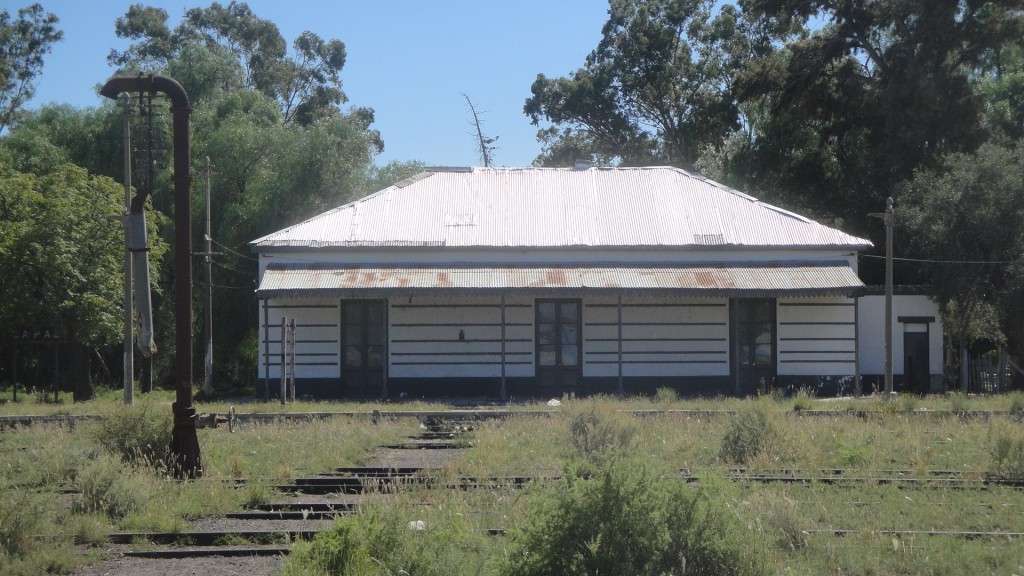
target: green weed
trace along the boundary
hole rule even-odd
[[[725,495],[730,490],[710,479],[698,489],[669,478],[664,471],[643,460],[613,457],[588,478],[570,477],[563,490],[550,492],[536,502],[525,525],[514,533],[508,556],[499,573],[516,576],[615,574],[660,574],[753,575],[767,573],[766,567],[750,551],[758,548],[733,511]]]
[[[776,425],[765,406],[758,404],[751,409],[737,413],[730,420],[721,442],[719,456],[724,462],[741,465],[750,463],[763,452],[771,450],[777,443],[779,439],[779,433]]]
[[[80,472],[76,482],[80,492],[74,500],[73,509],[79,513],[100,513],[112,518],[117,519],[142,510],[152,495],[151,485],[132,471],[131,466],[113,457],[103,455],[93,461]]]
[[[679,400],[679,394],[674,388],[666,387],[660,387],[655,390],[654,402],[660,404],[676,404]]]

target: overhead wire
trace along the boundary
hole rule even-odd
[[[1011,264],[1015,261],[1010,260],[1002,261],[978,261],[956,260],[917,259],[913,258],[894,257],[893,261],[901,261],[923,263],[952,264],[979,265],[1004,265]],[[884,256],[865,254],[858,255],[865,258],[886,259]]]

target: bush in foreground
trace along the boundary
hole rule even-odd
[[[616,574],[664,575],[672,574],[733,575],[755,575],[767,573],[763,564],[750,553],[752,537],[729,504],[724,486],[708,478],[700,488],[689,486],[665,471],[644,462],[624,456],[610,460],[592,478],[569,478],[565,490],[539,500],[532,511],[527,525],[515,533],[510,552],[500,573],[510,576],[558,576]]]

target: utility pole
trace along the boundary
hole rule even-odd
[[[207,395],[212,394],[213,390],[213,341],[212,330],[213,326],[212,313],[212,302],[213,298],[212,285],[212,255],[210,190],[211,184],[211,164],[208,155],[204,163],[205,181],[205,252],[204,256],[206,265],[207,300],[205,310],[205,318],[207,342],[204,366],[205,370],[203,389]]]
[[[885,393],[888,400],[893,393],[893,345],[892,326],[893,312],[892,308],[893,290],[893,239],[894,217],[893,199],[889,196],[886,203],[886,211],[882,213],[873,213],[868,215],[883,219],[886,230],[886,269],[885,294]]]
[[[119,98],[124,108],[123,132],[124,160],[124,194],[125,200],[124,213],[121,219],[124,230],[124,308],[123,331],[123,379],[124,401],[125,405],[132,405],[134,393],[134,365],[133,334],[134,312],[132,301],[132,275],[133,255],[131,249],[129,215],[131,208],[131,184],[132,180],[131,161],[131,97],[125,94]]]

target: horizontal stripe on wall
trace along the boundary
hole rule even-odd
[[[285,309],[327,309],[334,310],[338,309],[337,303],[332,305],[267,305],[266,310]]]
[[[497,328],[501,327],[501,323],[487,322],[460,322],[458,323],[398,323],[392,324],[392,327],[430,328],[435,327],[493,327]],[[532,323],[506,323],[505,327],[531,327]]]
[[[294,366],[338,366],[337,362],[302,362],[296,361]],[[280,367],[281,363],[279,362],[270,362],[265,365],[271,367]]]
[[[636,342],[725,342],[727,338],[629,338],[624,336],[621,340],[623,343]],[[584,338],[585,342],[618,342],[619,338]]]
[[[624,304],[622,304],[622,309],[631,308],[724,308],[727,304],[639,304]],[[601,308],[618,309],[618,304],[585,304],[585,308]]]
[[[389,341],[392,343],[478,343],[501,343],[502,339],[476,339],[468,338],[461,340],[456,338],[452,339],[447,339],[433,338],[431,339],[394,339]],[[509,343],[528,343],[533,341],[528,338],[508,338],[503,341]]]
[[[711,350],[707,351],[632,351],[628,352],[624,351],[620,354],[624,356],[633,355],[695,355],[699,354],[704,355],[713,355],[726,354],[726,351],[718,351]],[[592,355],[617,355],[620,353],[616,351],[604,352],[593,352],[589,351],[584,353],[589,356]]]
[[[697,364],[709,364],[722,365],[727,364],[727,361],[721,360],[688,360],[666,361],[654,361],[656,360],[644,361],[637,360],[631,361],[627,361],[623,360],[622,365],[674,365]],[[613,365],[619,363],[613,360],[611,361],[593,361],[588,364],[595,365]]]
[[[843,337],[787,337],[783,338],[779,338],[779,341],[851,341],[851,342],[856,340],[855,338]]]
[[[778,304],[781,307],[854,307],[855,303],[793,303],[783,302]]]
[[[501,304],[395,304],[390,306],[393,309],[442,309],[465,308],[492,309],[500,310]],[[532,305],[522,304],[506,304],[505,309],[520,308],[532,308]]]
[[[296,345],[301,344],[318,344],[316,343],[324,344],[322,343],[338,344],[340,340],[336,339],[296,339]],[[265,343],[267,344],[280,346],[281,342],[280,338],[275,340],[266,340]]]
[[[338,328],[339,324],[301,324],[297,323],[295,328]]]
[[[794,359],[792,360],[780,360],[779,362],[783,364],[823,363],[840,364],[853,364],[856,362],[853,360],[809,360]]]
[[[648,326],[726,326],[726,322],[624,322],[621,324],[623,327]],[[615,327],[620,325],[616,322],[592,322],[583,324],[588,327]]]
[[[779,322],[779,326],[853,326],[857,323],[851,321],[849,322],[800,322],[789,321],[785,322]]]
[[[854,354],[854,351],[848,349],[846,350],[780,350],[778,354]]]
[[[430,356],[434,357],[441,356],[501,356],[501,351],[495,352],[391,352],[391,357],[422,356]],[[506,352],[505,356],[530,356],[533,352]]]
[[[471,365],[490,366],[500,366],[502,362],[471,362],[441,361],[434,361],[432,362],[392,362],[391,365],[396,366],[467,366]],[[512,365],[532,365],[532,362],[512,361],[507,361],[503,364],[507,366]]]

